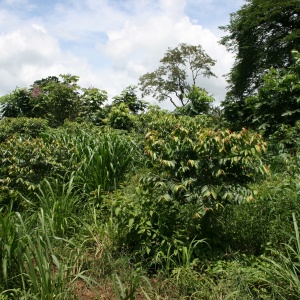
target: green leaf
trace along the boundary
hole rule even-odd
[[[118,216],[121,210],[120,206],[119,208],[118,206],[115,210],[115,215]]]
[[[130,231],[134,222],[134,219],[129,219],[128,225],[129,229],[129,231]]]

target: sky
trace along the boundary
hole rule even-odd
[[[234,61],[234,55],[226,51],[225,47],[218,43],[221,37],[226,34],[217,27],[229,24],[229,14],[236,11],[244,4],[244,0],[60,0],[0,0],[0,96],[11,92],[17,87],[28,87],[36,80],[61,74],[72,74],[80,77],[79,84],[83,87],[94,87],[107,91],[110,99],[118,94],[129,85],[137,85],[141,76],[148,72],[154,71],[159,65],[159,61],[169,47],[173,48],[182,43],[196,45],[200,44],[207,54],[218,61],[212,70],[218,78],[200,78],[197,84],[207,90],[216,100],[216,106],[224,99],[226,92],[226,81],[224,77],[230,70]],[[163,103],[162,107],[172,109],[171,103]]]

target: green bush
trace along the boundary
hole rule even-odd
[[[26,195],[28,192],[33,191],[36,187],[45,177],[57,174],[61,174],[65,172],[65,168],[60,162],[69,149],[70,148],[63,148],[63,145],[58,140],[50,144],[46,144],[42,138],[25,138],[14,136],[1,145],[0,152],[1,165],[0,170],[0,175],[1,179],[0,184],[0,192],[2,204],[4,203],[8,203],[12,200],[20,199],[20,194]]]
[[[201,129],[201,125],[195,120],[188,119],[186,123],[175,125],[172,132],[165,134],[165,127],[161,131],[149,131],[146,136],[146,144],[145,151],[148,156],[148,170],[141,170],[137,177],[133,178],[131,191],[127,189],[123,192],[119,192],[111,196],[110,203],[118,224],[124,230],[124,244],[132,250],[137,256],[147,260],[152,265],[156,263],[156,255],[160,252],[165,254],[169,251],[174,252],[190,244],[193,239],[200,239],[204,237],[202,227],[209,226],[201,222],[202,218],[210,211],[218,210],[223,204],[241,202],[253,198],[251,190],[247,188],[247,184],[264,177],[268,170],[263,164],[260,156],[265,150],[265,144],[260,136],[244,130],[239,133],[232,133],[228,131],[215,131],[207,129]]]
[[[112,107],[106,119],[104,120],[106,124],[110,126],[115,129],[130,130],[135,126],[135,121],[136,117],[130,112],[130,110],[126,104],[122,103],[120,104]]]
[[[222,248],[224,252],[229,249],[232,251],[238,251],[244,253],[257,255],[263,253],[270,244],[275,249],[281,249],[281,244],[287,242],[286,232],[291,232],[292,228],[291,216],[293,212],[298,217],[300,217],[300,212],[299,193],[300,195],[299,175],[282,172],[284,173],[271,175],[268,179],[259,184],[252,186],[256,191],[255,195],[250,202],[242,203],[239,205],[228,205],[212,218],[209,230],[207,235],[211,237],[211,246]]]
[[[47,124],[47,120],[42,119],[38,118],[31,118],[21,117],[19,118],[6,118],[1,120],[0,123],[0,143],[5,141],[9,138],[13,136],[14,134],[35,138],[37,137],[48,128]]]
[[[169,135],[164,135],[159,131],[149,131],[146,136],[146,152],[151,160],[154,172],[160,182],[168,181],[169,189],[168,197],[173,197],[182,203],[190,198],[197,198],[197,202],[202,202],[203,212],[208,209],[215,209],[220,203],[244,201],[246,197],[251,197],[245,186],[251,182],[257,181],[268,173],[268,169],[263,163],[261,154],[266,151],[266,145],[261,136],[256,133],[252,133],[244,129],[238,133],[226,131],[207,129],[199,129],[196,123],[188,123],[184,124],[177,124]]]

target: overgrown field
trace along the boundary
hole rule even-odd
[[[47,77],[36,81],[27,88],[18,88],[0,98],[0,300],[19,299],[25,300],[100,299],[130,300],[135,299],[157,300],[184,299],[197,300],[300,299],[300,143],[300,0],[247,0],[237,12],[230,14],[229,25],[219,27],[227,34],[219,41],[236,58],[227,76],[227,92],[220,107],[213,107],[214,98],[201,86],[203,77],[214,77],[215,60],[205,53],[201,45],[180,44],[174,48],[168,48],[157,69],[142,75],[137,86],[129,86],[118,95],[108,99],[108,93],[95,87],[83,88],[78,85],[79,77],[71,74]],[[138,86],[142,96],[175,105],[172,113],[139,98]],[[210,87],[219,93],[223,88],[212,82]],[[135,68],[134,76],[146,68]]]
[[[281,130],[264,140],[258,133],[243,129],[235,133],[223,128],[221,120],[203,115],[198,117],[178,116],[154,107],[136,117],[130,130],[115,129],[110,126],[96,126],[90,123],[70,123],[54,128],[48,126],[46,120],[31,118],[5,118],[0,123],[0,179],[0,299],[239,299],[300,299],[299,269],[300,257],[300,240],[297,222],[300,213],[299,196],[300,191],[299,127],[282,126]]]

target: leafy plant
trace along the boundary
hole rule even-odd
[[[222,103],[226,118],[234,124],[235,128],[250,125],[252,112],[247,106],[245,100],[259,90],[263,84],[263,77],[266,71],[273,67],[276,69],[285,68],[289,68],[293,63],[291,52],[294,49],[299,49],[300,36],[299,31],[300,23],[299,19],[300,6],[298,0],[286,0],[288,1],[275,0],[271,2],[268,0],[249,0],[237,11],[231,14],[229,24],[220,28],[227,33],[221,40],[221,44],[225,45],[229,51],[236,54],[235,62],[228,76],[228,90],[226,98]],[[264,100],[259,114],[262,118],[261,124],[268,122],[268,117],[263,120],[263,114],[271,116],[274,111],[274,107],[279,117],[281,110],[273,106],[277,101],[279,94],[274,98],[270,89],[267,93],[271,98]],[[285,112],[289,110],[284,108],[290,106],[289,102],[289,98],[283,97],[282,108]],[[276,125],[276,118],[269,121]],[[286,88],[291,91],[290,87],[287,82]],[[273,77],[269,86],[273,84]]]
[[[266,135],[272,134],[279,129],[282,124],[294,126],[300,117],[300,107],[299,103],[300,91],[300,53],[297,51],[292,51],[292,55],[294,58],[295,63],[288,68],[287,69],[283,68],[279,70],[272,67],[267,74],[263,78],[263,83],[257,94],[247,99],[246,101],[253,113],[253,123],[256,128],[264,131]]]
[[[147,108],[148,104],[147,102],[143,100],[139,100],[137,94],[136,96],[136,92],[137,86],[133,86],[131,85],[124,89],[119,96],[115,96],[112,104],[113,106],[117,106],[121,104],[125,104],[133,114],[137,114],[138,112],[143,111]]]
[[[173,183],[172,188],[168,193],[168,197],[177,197],[177,201],[184,201],[196,195],[197,201],[202,201],[203,209],[208,208],[208,209],[215,208],[218,203],[226,201],[233,201],[240,202],[239,196],[247,195],[247,190],[243,190],[247,183],[251,182],[268,172],[267,167],[262,163],[261,154],[266,151],[266,145],[261,136],[257,134],[253,134],[245,129],[238,133],[227,131],[204,129],[196,130],[192,126],[188,126],[177,124],[169,136],[162,136],[160,132],[156,131],[149,131],[146,136],[146,152],[152,161],[155,169],[162,182],[166,180]],[[238,188],[241,193],[238,193]]]
[[[24,137],[28,137],[37,138],[43,132],[48,128],[46,120],[38,118],[31,118],[22,117],[18,118],[6,118],[0,121],[0,143],[6,141],[6,140],[14,135],[20,135]]]
[[[17,88],[10,94],[1,97],[0,115],[1,119],[4,117],[18,117],[41,118],[46,119],[50,127],[57,127],[63,125],[65,120],[73,121],[78,120],[90,122],[99,123],[98,115],[102,109],[102,105],[107,99],[107,95],[106,91],[95,88],[81,88],[78,84],[79,77],[68,74],[62,74],[58,77],[54,76],[49,76],[40,80],[36,80],[29,89],[23,88],[24,89]]]
[[[177,108],[175,111],[176,114],[192,116],[193,117],[200,114],[208,114],[211,108],[211,103],[214,102],[214,98],[207,93],[204,89],[201,89],[194,85],[192,87],[186,96],[186,98],[190,100],[190,101],[187,105]]]
[[[0,155],[1,162],[2,164],[0,170],[1,177],[0,184],[0,195],[2,203],[10,203],[10,200],[16,200],[16,205],[20,205],[20,194],[26,195],[36,188],[43,178],[54,173],[59,174],[64,172],[64,166],[58,161],[64,158],[64,154],[70,149],[64,148],[58,140],[50,144],[46,144],[42,138],[26,138],[13,136],[5,142],[1,144]]]

